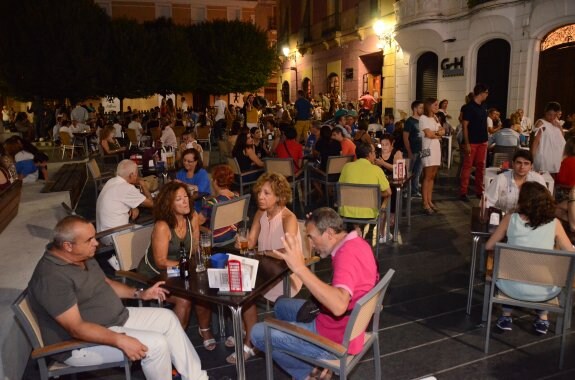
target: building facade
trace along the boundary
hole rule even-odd
[[[293,101],[298,88],[315,97],[321,92],[337,94],[344,101],[354,101],[365,91],[382,96],[385,111],[395,113],[396,119],[408,113],[412,100],[433,97],[448,100],[451,113],[457,116],[466,96],[479,81],[491,87],[486,106],[497,108],[507,117],[520,107],[533,120],[542,116],[542,111],[548,100],[561,102],[564,113],[575,111],[575,71],[571,67],[575,57],[575,1],[563,0],[346,0],[313,1],[309,0],[279,0],[278,5],[278,55],[282,56],[282,65],[279,77],[278,99]],[[373,27],[378,20],[383,21],[384,29],[376,33]]]
[[[564,111],[575,110],[575,96],[572,90],[575,84],[575,71],[572,64],[575,53],[575,2],[568,0],[529,0],[525,1],[503,0],[486,1],[470,0],[399,0],[394,4],[396,19],[394,38],[401,48],[396,64],[396,104],[399,109],[407,109],[413,99],[431,96],[449,100],[451,114],[457,115],[466,95],[478,81],[491,87],[486,106],[498,108],[507,117],[521,107],[532,120],[542,116],[544,106],[549,101],[560,101]]]
[[[310,96],[316,96],[320,93],[326,93],[345,101],[356,101],[366,90],[377,97],[383,96],[383,107],[392,107],[395,102],[395,66],[396,44],[389,40],[389,44],[374,33],[373,25],[378,20],[383,20],[388,30],[392,30],[395,22],[393,0],[332,0],[324,1],[302,0],[279,0],[278,5],[278,50],[282,63],[278,79],[280,86],[278,90],[278,99],[294,102],[296,91],[301,89]]]

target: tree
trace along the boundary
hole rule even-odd
[[[109,18],[102,9],[90,0],[2,0],[0,6],[0,54],[0,89],[4,94],[25,100],[29,100],[35,97],[46,98],[62,98],[80,99],[104,93],[100,81],[105,55],[101,52],[106,51]]]
[[[240,92],[253,91],[265,85],[278,64],[274,46],[270,46],[265,33],[252,24],[238,21],[230,21],[218,20],[211,22],[206,22],[190,26],[188,30],[191,50],[198,67],[199,73],[194,90],[210,94],[225,94],[233,92]]]

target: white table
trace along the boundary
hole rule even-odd
[[[489,185],[495,178],[500,170],[500,168],[496,167],[490,167],[486,168],[484,178],[484,187],[486,190]],[[542,172],[541,174],[545,181],[547,187],[552,195],[554,191],[554,180],[548,172]]]

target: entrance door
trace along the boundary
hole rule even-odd
[[[493,39],[482,45],[479,49],[477,57],[477,68],[476,83],[481,83],[486,84],[489,88],[489,95],[484,105],[488,109],[493,107],[498,109],[501,113],[501,119],[508,118],[507,109],[507,105],[509,81],[510,49],[510,45],[506,40],[500,39]]]
[[[573,62],[575,62],[575,25],[569,25],[557,29],[549,34],[542,42],[541,47],[542,51],[540,55],[535,110],[535,118],[537,119],[543,116],[545,106],[547,102],[556,101],[560,103],[564,114],[575,111],[575,73],[573,67]]]

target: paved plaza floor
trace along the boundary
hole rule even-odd
[[[477,283],[471,317],[465,314],[471,245],[469,227],[471,207],[478,202],[464,203],[457,199],[457,179],[453,167],[451,172],[441,171],[436,186],[435,197],[442,212],[433,216],[423,216],[420,200],[414,200],[412,224],[409,228],[404,222],[400,225],[401,242],[384,245],[379,258],[380,273],[384,273],[390,268],[397,270],[384,302],[379,331],[381,356],[374,359],[382,362],[383,379],[417,379],[432,375],[439,379],[575,379],[575,339],[571,331],[568,336],[564,370],[558,371],[559,337],[554,334],[555,317],[551,316],[551,332],[542,338],[533,334],[531,327],[534,313],[517,310],[513,331],[502,334],[493,331],[489,355],[483,353],[485,329],[481,322],[483,283]],[[197,331],[197,325],[192,321],[187,331],[200,356],[203,367],[213,379],[235,378],[235,367],[226,363],[225,357],[233,351],[220,342],[214,352],[207,352],[202,346]],[[262,354],[246,362],[246,371],[249,379],[265,379],[265,361]],[[369,354],[351,375],[351,379],[374,379],[373,357]],[[93,219],[93,189],[86,187],[77,212]],[[88,375],[79,375],[79,379],[123,379],[121,370],[109,370]],[[327,281],[330,277],[330,264],[327,258],[315,266],[317,275]],[[38,379],[38,374],[29,363],[24,380]],[[141,369],[136,363],[133,368],[133,379],[144,379]],[[275,379],[285,380],[290,378],[276,366]],[[259,308],[261,318],[271,314],[262,302]],[[304,289],[297,297],[306,297],[307,293]],[[299,217],[303,210],[296,208]]]

